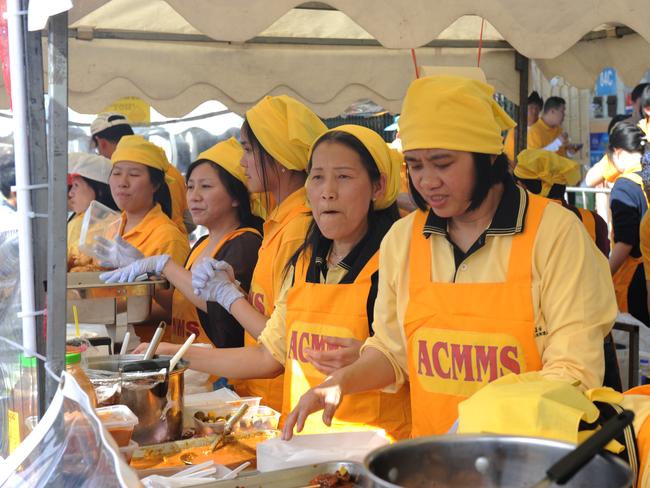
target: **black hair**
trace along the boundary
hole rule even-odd
[[[547,113],[551,110],[555,109],[559,109],[566,105],[566,101],[561,97],[553,96],[548,98],[544,104],[543,109],[543,113]]]
[[[245,184],[232,175],[221,166],[207,159],[200,159],[193,162],[188,168],[186,174],[186,182],[188,182],[193,171],[199,166],[203,164],[208,164],[217,174],[222,184],[231,198],[239,204],[236,208],[238,220],[242,226],[254,228],[261,232],[263,224],[263,220],[252,213],[250,199],[250,194]]]
[[[636,85],[632,91],[631,92],[630,96],[633,103],[641,97],[645,89],[650,86],[650,83],[641,83],[637,85]]]
[[[540,109],[542,109],[544,104],[542,97],[539,95],[537,91],[533,91],[528,97],[527,102],[528,105],[535,105],[539,106]]]
[[[472,192],[470,205],[466,211],[472,211],[478,208],[485,200],[491,188],[500,183],[515,182],[509,169],[509,163],[507,157],[503,153],[496,156],[496,158],[493,163],[491,159],[494,155],[479,153],[472,153],[474,162],[475,176],[475,184]],[[428,206],[426,202],[416,189],[407,170],[409,191],[414,202],[419,209],[425,211]]]
[[[0,191],[4,197],[8,199],[11,198],[11,187],[16,185],[15,167],[13,154],[8,154],[0,157]]]
[[[638,126],[630,122],[619,122],[613,127],[609,137],[608,152],[610,153],[617,149],[622,149],[631,153],[644,153],[645,145],[645,134]]]
[[[92,136],[93,141],[97,144],[97,138],[102,138],[110,141],[113,143],[118,143],[123,136],[134,135],[134,132],[132,128],[129,124],[119,124],[105,129],[97,133]]]
[[[92,188],[95,194],[95,200],[104,205],[114,210],[119,210],[112,196],[111,190],[108,184],[91,179],[80,175],[83,180]]]
[[[312,156],[315,149],[324,142],[333,142],[341,144],[355,151],[359,156],[363,166],[373,184],[380,180],[381,174],[374,159],[364,144],[356,137],[344,131],[330,131],[319,138],[312,148]],[[383,237],[395,221],[399,219],[399,213],[396,201],[385,209],[375,210],[371,200],[368,210],[368,233],[373,232]],[[325,238],[321,232],[315,220],[312,216],[304,242],[298,248],[285,267],[285,276],[291,267],[296,265],[299,256],[303,253],[308,254],[314,252],[319,243],[325,242],[331,246],[331,240]],[[311,169],[313,162],[311,157],[308,163],[308,173]]]
[[[245,134],[252,148],[255,160],[258,162],[261,169],[261,176],[263,187],[263,191],[265,195],[265,206],[268,210],[270,207],[270,202],[269,195],[270,191],[268,177],[268,168],[274,168],[277,173],[278,169],[277,166],[272,164],[275,158],[268,153],[254,133],[247,119],[245,118],[240,130],[240,132]]]
[[[516,180],[523,185],[526,189],[532,193],[539,195],[542,191],[542,181],[538,179],[531,179],[519,178],[515,176]],[[546,197],[550,199],[560,200],[564,201],[564,195],[566,191],[566,185],[558,184],[553,184],[550,189]]]
[[[644,88],[640,96],[641,101],[640,102],[639,107],[641,111],[641,114],[642,118],[647,118],[644,112],[643,113],[643,108],[650,107],[650,84],[647,84]]]
[[[613,127],[619,122],[620,122],[629,118],[628,115],[622,114],[617,114],[612,117],[612,118],[609,123],[607,131],[608,135],[612,131]]]
[[[163,211],[171,220],[172,217],[172,211],[171,196],[169,188],[165,180],[165,173],[161,170],[146,165],[150,178],[151,182],[156,189],[153,196],[154,202],[160,204]]]

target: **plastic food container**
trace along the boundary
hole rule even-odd
[[[128,407],[124,405],[114,405],[106,407],[97,408],[96,412],[100,420],[104,426],[114,438],[119,447],[128,447],[135,426],[139,423],[138,419]]]
[[[184,426],[188,428],[192,426],[192,420],[196,412],[210,413],[217,413],[224,416],[230,412],[234,412],[243,403],[247,403],[251,409],[259,406],[262,397],[244,397],[240,398],[234,393],[222,392],[227,388],[221,388],[223,389],[208,393],[202,393],[188,396],[184,398],[183,414],[184,420]]]
[[[127,464],[129,464],[132,458],[135,451],[139,446],[139,444],[132,440],[130,441],[129,441],[128,445],[124,447],[120,447],[119,450],[122,455],[124,458]]]
[[[84,214],[80,234],[79,247],[80,251],[89,256],[97,258],[91,248],[95,243],[95,237],[100,236],[113,241],[118,234],[121,222],[121,214],[98,202],[93,200]]]
[[[266,406],[258,406],[256,407],[251,407],[241,420],[233,426],[233,432],[242,432],[249,433],[277,429],[280,417],[280,413]],[[193,418],[197,434],[202,435],[212,435],[222,433],[227,420],[238,410],[238,406],[234,407],[225,407],[216,409],[206,413],[210,418],[217,418],[215,422],[209,421],[201,420],[201,412],[197,412]]]

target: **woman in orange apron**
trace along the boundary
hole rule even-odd
[[[212,353],[191,348],[186,355],[194,368],[215,374],[244,378],[274,376],[284,370],[284,395],[282,411],[288,413],[304,392],[323,381],[331,371],[356,360],[361,343],[372,334],[372,320],[376,291],[379,245],[385,234],[398,217],[395,201],[399,190],[399,167],[402,155],[388,147],[379,135],[364,127],[345,125],[327,132],[314,144],[306,187],[313,217],[299,247],[285,268],[283,284],[275,303],[275,309],[258,339],[262,346]],[[348,398],[334,421],[334,428],[341,430],[376,428],[383,429],[393,438],[406,438],[411,430],[408,388],[403,386],[396,394],[377,392],[362,393]],[[233,310],[238,298],[231,293],[234,286],[223,271],[219,271],[207,282],[200,284],[201,294]],[[323,431],[323,425],[317,421],[310,424],[309,432]],[[163,349],[170,353],[177,348],[162,344]]]
[[[413,436],[447,433],[458,417],[458,403],[500,376],[536,371],[547,377],[580,384],[583,389],[601,385],[603,378],[603,336],[609,332],[616,315],[616,304],[605,258],[596,249],[574,215],[555,203],[531,194],[516,185],[509,174],[501,133],[515,124],[493,99],[494,88],[477,80],[443,75],[420,78],[412,83],[406,95],[399,121],[411,192],[419,210],[395,223],[381,243],[378,294],[374,311],[373,336],[366,341],[356,362],[331,374],[325,382],[305,393],[285,422],[283,438],[291,438],[295,426],[300,432],[308,415],[323,408],[323,421],[329,425],[348,394],[377,389],[393,391],[409,380]]]
[[[191,164],[187,172],[187,195],[188,205],[194,222],[207,228],[208,234],[195,243],[183,267],[164,254],[137,261],[126,267],[102,274],[101,278],[108,282],[120,282],[131,281],[143,273],[155,273],[164,275],[173,286],[173,290],[164,291],[157,294],[156,300],[171,313],[171,324],[166,331],[166,339],[181,345],[192,334],[196,335],[195,342],[215,345],[219,348],[243,346],[243,329],[231,315],[216,303],[207,303],[193,292],[191,281],[191,267],[203,259],[212,258],[227,260],[232,265],[235,276],[245,290],[249,288],[258,250],[261,243],[261,219],[253,215],[244,172],[239,163],[243,150],[237,141],[232,138],[217,144],[199,155],[196,161]]]
[[[613,244],[609,261],[620,312],[628,312],[645,324],[650,325],[650,318],[647,307],[647,294],[644,271],[640,249],[640,224],[648,208],[648,201],[641,176],[641,159],[647,142],[643,131],[632,123],[620,122],[613,129],[610,135],[608,151],[611,160],[621,174],[614,185],[610,197],[610,206],[612,214],[613,232]]]

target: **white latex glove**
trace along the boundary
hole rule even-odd
[[[126,266],[137,260],[144,258],[144,255],[136,248],[118,236],[113,242],[101,236],[96,236],[92,249],[99,262],[102,267],[113,268],[117,268]]]
[[[232,280],[232,268],[227,262],[210,259],[211,260],[205,260],[197,264],[192,271],[192,283],[195,294],[207,301],[217,302],[225,309],[229,312],[232,304],[237,300],[244,297],[244,294]]]
[[[102,273],[99,276],[101,280],[107,283],[120,283],[137,281],[137,277],[151,273],[156,275],[160,275],[170,258],[170,255],[156,255],[135,261],[128,265],[115,270]]]
[[[548,151],[555,152],[559,150],[563,145],[565,142],[564,138],[562,136],[558,136],[557,138],[550,143],[545,147],[543,149]]]

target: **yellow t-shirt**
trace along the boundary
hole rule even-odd
[[[642,260],[644,267],[645,276],[647,281],[650,281],[650,212],[646,212],[646,213],[642,219],[639,232],[640,234],[640,248],[642,255]]]
[[[541,374],[552,379],[579,380],[583,389],[601,386],[604,373],[603,338],[610,330],[618,313],[608,262],[590,238],[580,220],[572,212],[550,202],[545,209],[534,246],[532,281],[532,295],[536,328],[546,332],[535,339],[544,365]],[[375,304],[373,328],[375,335],[367,340],[362,349],[369,347],[377,348],[389,359],[395,371],[396,383],[386,390],[393,391],[405,381],[408,373],[404,319],[409,299],[409,258],[410,238],[415,214],[411,214],[394,224],[382,242],[380,250],[379,287]],[[431,277],[433,281],[466,283],[479,282],[500,282],[505,281],[513,235],[487,235],[483,248],[468,257],[456,271],[453,247],[444,235],[432,234],[429,238],[432,256]]]
[[[85,213],[81,213],[76,215],[68,222],[67,227],[67,255],[69,260],[71,256],[80,254],[79,247],[80,232],[81,230],[84,214]]]
[[[120,230],[121,237],[142,252],[146,257],[164,254],[169,254],[176,263],[183,266],[189,251],[189,245],[188,238],[161,209],[160,205],[156,204],[134,228],[124,234],[124,229],[126,222],[126,214],[122,212],[122,224]]]
[[[184,222],[184,213],[188,210],[187,201],[187,191],[184,179],[179,170],[174,166],[170,164],[167,174],[174,179],[174,183],[168,184],[171,198],[172,214],[172,220],[177,226],[181,232],[186,233],[187,231]]]
[[[546,124],[541,117],[529,129],[527,135],[527,149],[543,149],[560,136],[563,132],[562,126],[551,127]],[[563,146],[555,152],[562,156],[566,156],[566,147]]]

